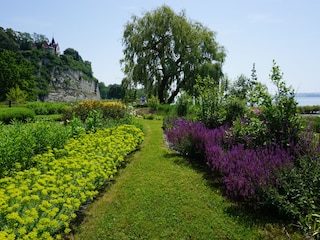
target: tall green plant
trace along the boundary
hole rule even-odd
[[[160,103],[157,97],[153,96],[150,97],[152,98],[149,98],[147,102],[148,102],[148,106],[149,106],[151,111],[157,111],[160,104]]]
[[[280,70],[275,61],[273,61],[273,65],[270,77],[271,82],[278,88],[274,95],[269,94],[267,87],[261,83],[257,81],[257,77],[255,73],[255,67],[252,71],[252,88],[248,95],[248,104],[252,108],[244,116],[244,118],[239,118],[233,128],[233,130],[239,139],[240,141],[247,136],[252,137],[257,137],[257,141],[253,143],[256,146],[272,142],[279,144],[286,147],[290,142],[295,143],[299,141],[299,134],[302,125],[297,112],[297,103],[295,100],[295,94],[292,87],[288,87],[283,79],[283,74]]]
[[[272,103],[269,103],[270,105],[265,106],[264,115],[266,122],[268,126],[270,136],[273,141],[286,145],[291,141],[297,143],[299,139],[299,132],[301,129],[301,123],[300,118],[297,111],[297,103],[295,99],[295,92],[291,86],[288,87],[283,79],[283,74],[280,70],[280,68],[273,59],[273,64],[272,71],[270,75],[271,82],[277,87],[276,93],[272,98]]]
[[[176,113],[178,117],[185,117],[187,116],[189,107],[192,103],[192,101],[190,97],[187,93],[182,93],[179,97],[176,104],[175,109]]]
[[[200,120],[205,123],[208,127],[212,128],[221,125],[225,118],[225,113],[224,115],[225,109],[221,105],[224,95],[224,91],[215,80],[210,77],[201,78],[199,75],[196,80],[195,88],[197,96],[196,99],[196,103],[199,121]]]

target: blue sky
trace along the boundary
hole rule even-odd
[[[91,62],[94,74],[97,79],[107,85],[115,83],[120,84],[123,77],[119,60],[123,58],[121,41],[124,27],[132,15],[142,16],[146,12],[152,10],[165,4],[169,6],[177,13],[185,10],[187,18],[200,22],[205,26],[217,33],[216,41],[226,49],[227,55],[223,70],[231,80],[235,80],[241,73],[250,77],[252,66],[255,62],[258,80],[266,84],[271,92],[275,89],[270,83],[269,76],[274,58],[284,74],[284,80],[298,92],[320,92],[319,75],[320,63],[319,59],[320,53],[320,26],[320,0],[314,0],[219,0],[187,0],[183,1],[173,0],[162,1],[150,0],[122,0],[118,1],[98,0],[60,0],[50,1],[30,0],[26,1],[18,0],[3,1],[1,7],[0,26],[22,32],[44,34],[50,39],[54,36],[62,51],[70,47],[78,51],[82,58]]]

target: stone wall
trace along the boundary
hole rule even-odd
[[[86,80],[82,77],[82,71],[68,70],[61,73],[53,73],[51,79],[52,79],[50,85],[49,84],[50,91],[48,95],[45,99],[45,101],[54,102],[82,101],[83,100],[101,100],[98,82],[94,81]]]

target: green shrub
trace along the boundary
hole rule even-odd
[[[177,116],[182,117],[186,117],[188,115],[188,111],[189,107],[192,103],[192,101],[190,97],[187,93],[182,93],[184,94],[180,95],[178,99],[176,104],[175,109]]]
[[[305,128],[306,128],[310,127],[314,132],[319,133],[320,133],[320,117],[316,116],[302,116],[302,123],[303,123]]]
[[[60,122],[62,121],[62,114],[53,114],[49,115],[37,115],[35,116],[35,120],[44,121]]]
[[[8,124],[14,120],[22,121],[26,121],[29,119],[33,119],[35,116],[35,112],[27,108],[21,107],[13,107],[11,108],[0,108],[0,122],[4,122],[4,123]]]
[[[303,156],[297,159],[294,167],[292,168],[283,169],[280,174],[280,180],[278,188],[269,188],[266,193],[267,199],[267,205],[271,204],[276,207],[280,214],[294,220],[298,221],[302,230],[310,236],[314,234],[315,238],[309,238],[312,239],[320,239],[317,232],[320,228],[320,216],[316,213],[320,213],[320,193],[319,189],[320,183],[320,157]]]
[[[205,123],[208,128],[214,128],[222,125],[225,121],[226,111],[222,103],[222,101],[224,94],[224,89],[220,88],[219,84],[213,78],[209,77],[202,78],[198,76],[194,88],[197,94],[195,105],[195,109],[197,117],[197,121],[198,120]]]
[[[0,177],[7,175],[11,175],[15,171],[27,169],[33,166],[32,157],[37,154],[47,151],[47,147],[58,148],[62,148],[71,135],[70,127],[64,126],[58,123],[54,123],[45,121],[41,121],[33,123],[25,124],[19,122],[14,122],[10,125],[0,125]]]
[[[158,98],[154,96],[153,96],[147,100],[147,104],[151,111],[157,111],[159,107],[160,104]]]
[[[252,137],[256,136],[257,140],[252,145],[258,146],[262,144],[273,143],[286,147],[291,144],[299,142],[299,135],[302,129],[302,123],[300,117],[297,112],[297,104],[294,91],[291,87],[287,87],[285,83],[282,79],[282,74],[279,69],[274,60],[272,71],[270,78],[271,82],[278,88],[274,96],[270,95],[267,90],[266,87],[257,82],[250,95],[249,104],[253,107],[246,112],[246,116],[237,120],[238,122],[232,128],[240,142],[244,142],[246,137]]]
[[[166,104],[160,104],[158,108],[157,113],[158,115],[167,116],[171,115],[173,112],[175,107],[174,105]]]
[[[47,115],[56,114],[60,114],[63,112],[64,106],[65,108],[68,104],[67,103],[57,102],[30,102],[26,104],[26,107],[32,109],[35,113],[37,115]]]
[[[226,113],[224,122],[229,125],[230,125],[238,118],[244,116],[244,114],[246,110],[246,106],[244,101],[237,98],[229,97],[227,99],[226,97],[226,102],[224,105],[225,113],[225,115]]]
[[[66,123],[72,119],[73,115],[76,117],[80,118],[84,123],[88,117],[91,111],[100,111],[102,114],[103,118],[107,119],[111,118],[116,119],[124,118],[127,113],[127,109],[126,105],[125,105],[120,102],[109,102],[103,101],[89,100],[91,101],[86,101],[80,102],[72,106],[68,106],[63,108],[62,111],[63,117],[62,117],[65,123]]]

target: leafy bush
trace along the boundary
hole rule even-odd
[[[63,149],[50,149],[45,153],[34,157],[34,161],[38,163],[37,167],[16,173],[16,177],[7,177],[0,179],[0,239],[9,239],[53,239],[52,235],[59,233],[64,229],[65,234],[70,232],[69,224],[72,219],[76,217],[76,213],[82,204],[93,198],[97,194],[99,189],[109,180],[113,178],[120,166],[125,163],[125,156],[136,149],[138,145],[143,139],[143,134],[141,130],[131,125],[123,125],[115,128],[99,130],[96,133],[86,134],[80,138],[71,140]],[[59,234],[56,239],[62,238]]]
[[[188,115],[188,111],[189,107],[192,103],[191,98],[187,95],[189,94],[183,93],[184,94],[180,95],[176,103],[175,110],[178,117],[186,117]]]
[[[158,109],[160,104],[159,102],[159,99],[157,97],[153,96],[152,96],[147,100],[147,104],[151,111],[155,111],[155,113]]]
[[[51,102],[28,102],[26,105],[26,107],[34,111],[36,115],[48,115],[57,114],[61,114],[64,108],[64,107],[68,105],[67,103]]]
[[[283,215],[291,218],[300,220],[309,214],[320,211],[320,155],[316,158],[311,158],[307,156],[302,156],[296,160],[295,165],[292,167],[282,169],[279,180],[279,184],[276,189],[269,186],[268,192],[266,194],[267,200],[267,204],[272,204],[273,206],[277,206],[278,211]]]
[[[91,111],[100,111],[102,114],[103,118],[113,118],[118,119],[122,118],[126,115],[127,111],[126,105],[123,104],[119,102],[109,102],[93,100],[89,100],[91,101],[84,101],[76,104],[72,106],[63,108],[62,113],[63,111],[63,118],[66,123],[68,119],[70,121],[71,120],[73,115],[80,118],[84,123],[88,117]]]
[[[0,108],[0,122],[4,122],[4,123],[8,124],[14,120],[21,121],[26,121],[29,119],[33,119],[35,116],[35,112],[27,108],[21,107],[13,107],[11,108]]]
[[[202,122],[206,124],[210,128],[214,128],[220,126],[224,123],[226,113],[224,108],[221,103],[222,98],[224,93],[222,88],[221,90],[220,87],[215,80],[209,77],[204,78],[198,77],[194,88],[196,91],[196,101],[195,103],[196,107],[195,109],[197,117],[197,120]]]
[[[259,83],[255,83],[255,87],[250,94],[249,105],[254,106],[247,111],[245,116],[237,120],[237,123],[233,125],[232,129],[240,142],[246,142],[246,138],[256,136],[256,141],[252,142],[256,147],[267,144],[274,143],[286,147],[299,142],[299,135],[302,129],[302,123],[297,111],[297,104],[294,91],[291,87],[287,87],[285,83],[282,79],[282,74],[279,67],[273,60],[273,66],[271,76],[271,82],[278,88],[274,96],[270,95],[265,87]]]
[[[157,113],[158,115],[167,116],[171,115],[174,111],[175,106],[174,105],[166,104],[160,104],[158,108]]]
[[[312,128],[314,132],[320,133],[320,117],[316,116],[303,116],[302,119],[303,123],[304,123],[306,128],[309,127],[311,127]]]
[[[11,125],[0,125],[0,177],[12,174],[17,171],[27,169],[35,165],[32,159],[34,155],[47,151],[47,147],[62,148],[71,136],[70,128],[59,124],[42,121],[33,123],[23,124],[19,122],[15,122]]]

